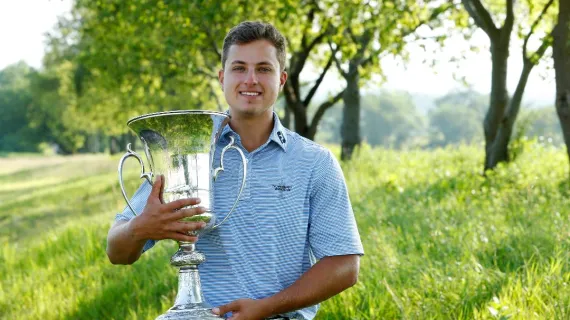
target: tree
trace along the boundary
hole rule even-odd
[[[23,62],[15,63],[0,71],[0,150],[4,151],[21,152],[28,152],[37,151],[38,143],[41,142],[41,136],[29,125],[28,115],[32,101],[32,95],[30,91],[30,82],[29,78],[33,70]]]
[[[290,57],[288,69],[289,78],[283,94],[285,98],[287,114],[294,113],[295,129],[301,135],[313,138],[322,115],[340,96],[325,102],[318,107],[311,122],[308,121],[308,106],[331,65],[323,62],[319,47],[334,30],[330,21],[337,13],[330,10],[335,1],[312,1],[273,0],[262,2],[244,0],[236,2],[220,1],[167,2],[111,1],[97,2],[80,0],[75,3],[73,10],[73,19],[62,26],[62,38],[66,36],[74,37],[76,41],[61,41],[57,43],[72,43],[71,50],[77,52],[76,67],[86,70],[77,109],[85,114],[87,119],[114,132],[125,131],[124,123],[129,117],[142,113],[175,109],[225,109],[220,99],[221,95],[216,73],[220,69],[221,51],[220,45],[228,29],[244,20],[258,19],[273,22],[288,38]],[[307,64],[319,69],[322,76],[309,86],[306,81],[301,81],[301,74]],[[302,97],[302,88],[308,88],[306,95]]]
[[[339,72],[346,82],[346,88],[342,96],[344,104],[341,132],[342,139],[341,148],[341,159],[346,160],[351,158],[354,149],[360,142],[360,81],[369,78],[372,73],[381,73],[379,62],[382,54],[388,53],[398,55],[403,50],[406,38],[414,32],[421,26],[434,21],[442,14],[453,7],[451,2],[430,1],[426,2],[404,1],[385,1],[381,3],[368,2],[356,4],[352,2],[344,2],[341,6],[345,21],[343,25],[348,26],[343,30],[342,37],[337,35],[334,46],[330,44],[332,52],[339,51],[340,58],[334,57]],[[351,22],[355,19],[362,22],[355,27]],[[343,60],[347,66],[343,67],[338,60]]]
[[[419,113],[411,96],[407,92],[393,91],[386,91],[384,90],[378,93],[366,93],[361,96],[360,100],[361,104],[360,115],[361,132],[363,141],[373,146],[381,146],[387,148],[403,148],[413,146],[419,146],[425,144],[425,137],[426,125],[424,117]],[[318,138],[325,143],[333,143],[337,144],[341,142],[340,130],[343,116],[343,109],[335,107],[328,112],[321,122]]]
[[[378,94],[363,96],[362,129],[363,136],[366,142],[373,146],[382,146],[388,148],[396,148],[398,149],[409,146],[417,146],[423,142],[418,139],[425,131],[426,127],[424,119],[418,112],[412,98],[408,93],[396,91],[391,92],[387,91],[383,91]]]
[[[558,21],[553,33],[553,55],[556,83],[556,99],[555,104],[562,131],[563,136],[566,146],[567,153],[570,160],[570,57],[570,1],[559,0],[559,6]]]
[[[523,69],[519,79],[517,87],[511,99],[507,89],[507,60],[509,56],[509,47],[511,43],[511,36],[515,23],[515,0],[507,0],[503,11],[505,18],[502,26],[497,27],[489,10],[485,8],[480,0],[462,0],[463,5],[473,20],[476,26],[482,29],[490,39],[490,49],[492,60],[491,91],[489,107],[483,123],[485,139],[485,169],[494,169],[499,162],[508,161],[508,146],[515,121],[519,111],[522,98],[530,72],[539,61],[552,41],[549,33],[542,37],[540,47],[533,53],[528,52],[528,43],[530,38],[535,32],[554,0],[550,0],[544,4],[538,16],[530,26],[525,36],[522,49]]]
[[[30,111],[28,115],[29,125],[41,134],[43,141],[56,145],[58,153],[65,154],[71,154],[76,153],[83,148],[88,135],[88,128],[83,124],[89,122],[83,118],[74,111],[76,96],[69,93],[75,90],[68,87],[72,86],[72,63],[68,61],[54,67],[49,66],[41,72],[35,72],[30,75],[30,90],[33,97],[30,107]]]
[[[484,117],[486,102],[486,97],[474,91],[452,92],[435,101],[436,107],[429,111],[430,133],[430,146],[443,146],[448,144],[467,143],[474,141],[479,137],[481,132],[480,123]]]
[[[555,145],[562,145],[564,142],[560,130],[560,126],[556,110],[552,106],[548,106],[523,112],[520,117],[528,119],[528,127],[524,133],[527,137],[538,138],[539,140],[544,139],[551,142]]]
[[[288,80],[286,83],[283,94],[286,102],[286,110],[294,115],[294,131],[303,136],[313,140],[316,134],[319,123],[327,110],[336,104],[343,95],[344,90],[334,94],[327,100],[319,104],[314,112],[311,120],[309,120],[309,107],[317,91],[333,63],[334,52],[328,52],[322,48],[334,34],[338,33],[339,27],[333,23],[338,13],[333,1],[308,1],[304,7],[306,11],[301,10],[300,23],[300,29],[295,30],[298,36],[288,34],[288,41],[290,45],[291,58],[289,60]],[[301,75],[306,66],[310,64],[311,58],[313,63],[319,70],[319,76],[315,81],[309,84],[301,80]],[[288,118],[284,123],[288,125]]]

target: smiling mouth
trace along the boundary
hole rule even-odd
[[[262,94],[259,92],[253,92],[243,91],[239,91],[240,95],[251,97],[259,96]]]

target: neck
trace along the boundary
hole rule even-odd
[[[261,115],[256,117],[245,117],[238,115],[232,115],[230,123],[230,127],[240,136],[243,147],[249,152],[251,152],[265,143],[271,134],[273,127],[273,114],[271,111],[270,113]]]

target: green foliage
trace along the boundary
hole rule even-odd
[[[33,96],[33,100],[30,106],[30,112],[28,115],[31,127],[42,132],[43,140],[57,145],[60,153],[65,154],[76,153],[84,144],[89,127],[85,123],[85,119],[78,115],[74,110],[74,105],[76,105],[76,94],[69,95],[69,76],[72,76],[68,72],[71,66],[69,62],[65,62],[57,66],[56,70],[46,70],[43,72],[34,72],[30,77],[30,90]]]
[[[418,111],[409,93],[396,91],[393,92],[384,90],[379,94],[367,94],[361,97],[361,132],[363,141],[372,146],[380,146],[400,149],[406,147],[425,146],[427,137],[425,133],[426,129],[425,118]],[[326,143],[340,143],[340,125],[342,117],[342,110],[339,108],[333,108],[323,120],[317,139]]]
[[[126,128],[124,124],[131,117],[145,113],[178,109],[225,109],[217,75],[221,65],[221,45],[227,30],[244,20],[287,21],[287,28],[281,29],[295,39],[295,24],[288,24],[301,16],[292,16],[294,8],[291,1],[241,2],[213,1],[193,1],[189,3],[181,1],[114,1],[77,1],[73,8],[73,18],[59,28],[70,31],[54,39],[54,45],[60,45],[67,34],[76,35],[75,43],[62,52],[77,51],[72,60],[76,70],[83,70],[80,80],[82,87],[76,110],[93,125],[117,135],[125,132]]]
[[[554,106],[549,106],[531,110],[523,110],[521,117],[528,118],[530,122],[530,125],[526,133],[530,137],[535,137],[540,140],[544,140],[554,144],[560,146],[564,143],[560,126],[560,122]]]
[[[38,142],[42,142],[37,133],[30,125],[28,119],[28,115],[32,101],[32,95],[30,91],[29,79],[32,69],[23,62],[19,62],[0,71],[0,150],[23,152],[37,151]]]
[[[487,97],[476,92],[470,91],[464,92],[452,92],[436,100],[436,108],[430,111],[428,115],[430,126],[430,146],[440,146],[448,144],[455,144],[468,142],[481,141],[483,136],[482,125],[485,111],[488,101]]]
[[[501,165],[486,178],[481,177],[479,164],[483,154],[479,147],[464,146],[427,151],[401,152],[363,147],[353,160],[342,163],[365,250],[359,280],[356,286],[322,304],[317,319],[565,319],[570,317],[570,294],[566,288],[570,275],[569,220],[563,209],[570,205],[567,160],[564,150],[532,143],[529,149],[509,166]],[[105,255],[106,233],[116,212],[124,207],[115,172],[118,157],[101,156],[46,157],[22,156],[0,159],[0,240],[0,319],[153,319],[172,305],[176,289],[176,270],[167,263],[176,248],[172,242],[162,241],[133,266],[112,266]],[[129,194],[139,185],[137,166],[131,165],[125,177]],[[338,155],[338,146],[332,149]]]
[[[411,147],[424,144],[418,137],[425,136],[425,125],[424,118],[418,112],[410,95],[404,92],[393,92],[383,91],[378,95],[369,95],[364,97],[363,101],[367,107],[363,108],[362,119],[362,132],[366,142],[373,146],[393,147],[399,149],[403,147]]]

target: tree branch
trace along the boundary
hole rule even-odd
[[[337,59],[336,54],[338,48],[336,49],[335,50],[332,46],[332,44],[329,40],[329,46],[332,52],[336,53],[332,55],[331,57],[333,60],[339,72],[343,78],[347,78],[347,74],[344,70],[340,64],[340,61]]]
[[[555,0],[550,0],[545,6],[535,21],[534,21],[528,34],[525,36],[523,46],[523,59],[527,59],[527,45],[530,38],[539,22],[540,22],[553,2]],[[544,40],[543,43],[544,45]]]
[[[474,21],[476,25],[480,28],[491,38],[497,37],[498,30],[493,21],[489,13],[484,7],[480,0],[461,0],[466,10]],[[513,0],[506,0],[511,1]]]
[[[296,65],[292,66],[291,75],[295,77],[298,77],[306,62],[312,49],[319,43],[322,42],[323,38],[329,33],[328,27],[322,33],[315,37],[307,47],[303,48],[302,51],[294,53],[295,58],[294,59]]]
[[[345,34],[346,32],[354,43],[357,43],[358,41],[354,35],[351,28],[350,27],[350,26],[345,29]]]
[[[219,61],[221,61],[222,57],[222,55],[215,41],[214,42],[215,37],[211,34],[207,26],[203,28],[204,29],[210,41],[209,42],[210,45],[214,52],[217,56]]]
[[[431,21],[435,20],[439,15],[453,8],[453,6],[454,6],[452,2],[447,2],[439,7],[435,8],[427,19],[421,20],[413,28],[406,30],[402,33],[402,37],[405,37],[413,33],[421,26],[430,22]],[[394,24],[396,22],[394,21],[393,20],[390,26]]]
[[[524,56],[523,59],[528,59],[528,61],[534,65],[536,65],[542,57],[547,49],[552,45],[553,40],[553,36],[552,32],[544,38],[542,42],[540,47],[529,57]]]
[[[302,49],[306,49],[307,45],[307,40],[306,35],[307,37],[308,32],[307,32],[313,20],[315,15],[316,7],[314,6],[312,6],[307,16],[310,23],[306,24],[304,29],[303,30],[303,34],[301,40],[301,47]]]
[[[320,75],[311,89],[305,98],[303,102],[304,106],[308,106],[313,97],[323,80],[325,76],[332,64],[333,60],[336,60],[335,56],[336,52],[337,51],[333,51],[326,65]]]
[[[514,22],[514,0],[506,0],[507,6],[507,14],[505,22],[502,28],[507,28],[507,30],[512,30],[512,29]],[[476,0],[478,1],[480,0]]]
[[[298,96],[296,91],[297,91],[289,81],[288,80],[285,84],[284,89],[284,96],[286,101],[286,105],[289,109],[295,113],[303,113],[304,111],[301,106],[301,104],[299,96]]]
[[[218,80],[218,76],[211,72],[207,72],[200,68],[193,68],[193,70],[192,71],[197,74],[199,74],[209,79],[214,80]]]
[[[215,91],[215,89],[211,84],[209,87],[210,94],[210,98],[211,96],[216,102],[218,111],[223,112],[224,110],[223,111],[224,106],[221,102],[218,96]]]
[[[325,102],[320,105],[317,110],[311,121],[311,123],[309,129],[309,134],[313,136],[316,131],[317,127],[321,119],[324,115],[326,111],[339,101],[342,97],[346,89],[341,90],[337,95]]]

